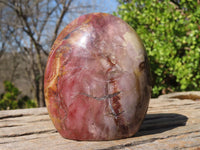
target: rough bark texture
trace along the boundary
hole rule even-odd
[[[82,142],[64,139],[56,131],[48,115],[46,108],[29,109],[19,110],[0,111],[0,149],[7,150],[29,149],[56,150],[60,149],[71,150],[86,150],[90,149],[95,150],[115,150],[124,149],[128,150],[133,149],[157,149],[155,150],[164,149],[200,149],[200,92],[181,92],[183,93],[178,93],[163,95],[156,99],[151,99],[149,109],[144,121],[139,132],[133,137],[119,140],[95,142]]]

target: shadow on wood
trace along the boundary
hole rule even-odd
[[[141,137],[147,135],[158,134],[163,132],[168,131],[180,126],[185,126],[188,119],[186,116],[180,114],[172,113],[160,113],[158,114],[147,114],[139,131],[134,137]],[[163,138],[158,138],[154,137],[156,138],[152,138],[144,140],[139,141],[135,141],[121,145],[112,146],[107,148],[101,149],[97,149],[100,150],[113,150],[124,149],[124,148],[136,146],[147,143],[150,143]]]
[[[135,136],[136,137],[145,135],[161,133],[175,128],[180,126],[184,126],[186,123],[188,119],[186,116],[180,114],[172,113],[162,113],[160,114],[147,114],[139,131]]]

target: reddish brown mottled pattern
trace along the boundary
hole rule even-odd
[[[65,27],[57,38],[52,47],[47,64],[45,74],[45,99],[50,116],[56,128],[61,135],[66,138],[78,140],[109,140],[123,138],[131,136],[138,130],[141,123],[147,110],[149,101],[151,88],[148,80],[149,69],[146,65],[146,54],[140,40],[132,28],[120,19],[112,15],[101,13],[95,13],[82,16],[75,20]]]

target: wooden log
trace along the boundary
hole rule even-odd
[[[55,129],[48,115],[46,108],[25,109],[17,110],[0,111],[0,150],[18,150],[25,149],[34,150],[38,149],[47,150],[57,150],[61,149],[70,150],[113,150],[126,149],[124,150],[137,149],[141,150],[152,149],[160,150],[167,149],[187,149],[196,150],[200,149],[200,92],[183,92],[177,93],[163,95],[155,99],[151,99],[148,112],[139,132],[134,137],[119,140],[91,142],[85,141],[75,141],[62,138]]]

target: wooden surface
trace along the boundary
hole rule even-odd
[[[200,149],[200,92],[186,92],[182,93],[177,93],[164,95],[156,99],[151,99],[149,109],[144,121],[139,132],[134,136],[130,138],[112,141],[91,142],[85,141],[75,141],[62,138],[56,131],[49,118],[46,108],[40,108],[32,109],[0,111],[0,150],[21,150],[25,149],[30,150],[58,150],[62,149],[67,150],[117,150],[122,149],[126,150],[135,149],[151,150],[156,149],[156,150],[183,149]]]

